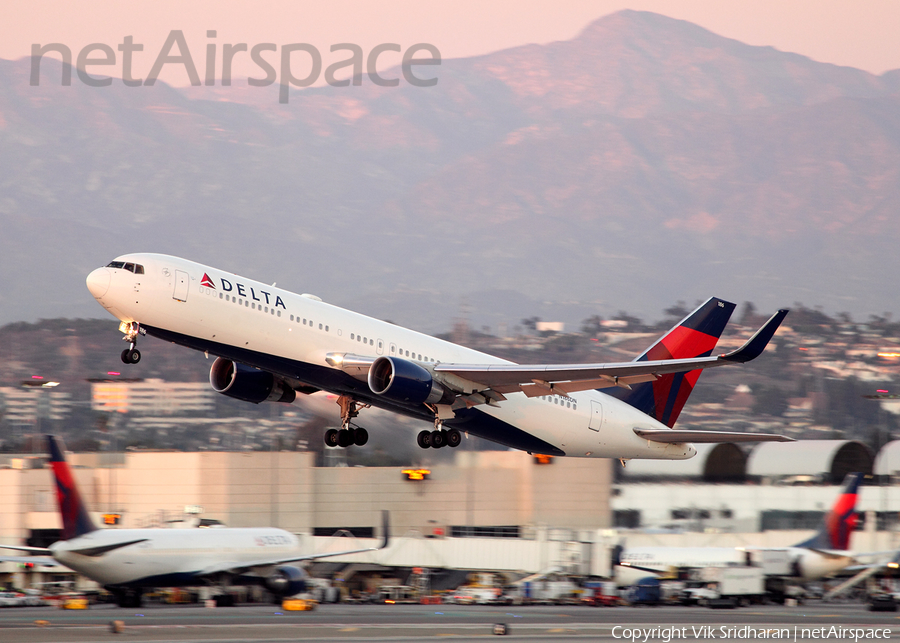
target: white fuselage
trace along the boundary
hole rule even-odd
[[[618,585],[630,585],[652,574],[648,569],[663,574],[679,568],[699,569],[709,567],[722,567],[748,564],[748,556],[772,548],[750,547],[638,547],[624,549],[620,555],[621,565],[615,567],[614,574]],[[786,554],[795,564],[792,573],[804,581],[821,579],[840,571],[854,562],[854,558],[849,552],[844,556],[827,556],[803,547],[775,548]]]
[[[143,275],[117,268],[97,268],[88,278],[89,289],[99,302],[120,320],[165,330],[210,345],[223,345],[246,351],[323,368],[330,368],[325,355],[337,352],[376,357],[383,355],[410,360],[427,367],[435,363],[508,363],[504,360],[301,295],[183,259],[159,254],[127,254],[115,260],[142,265]],[[518,392],[496,406],[481,405],[477,409],[506,424],[524,431],[570,455],[579,457],[685,459],[695,456],[696,449],[688,443],[668,444],[647,441],[636,436],[632,429],[667,429],[663,424],[615,398],[593,390],[562,396],[528,397]],[[321,382],[309,381],[310,386],[328,389]]]
[[[198,576],[208,569],[224,563],[235,564],[288,557],[294,554],[300,555],[300,544],[296,536],[279,528],[201,528],[197,529],[100,529],[72,539],[55,542],[50,548],[53,557],[60,563],[103,585],[189,586],[203,584]],[[142,541],[95,555],[83,555],[74,551],[134,541]],[[254,575],[264,575],[264,568],[254,570]]]

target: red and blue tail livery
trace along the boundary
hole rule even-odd
[[[822,526],[815,536],[796,545],[798,547],[804,547],[816,549],[844,551],[849,550],[851,534],[855,530],[858,520],[858,514],[855,509],[858,498],[858,491],[863,477],[863,473],[849,473],[844,482],[844,490],[824,518]]]
[[[56,483],[58,503],[63,525],[62,540],[68,540],[97,530],[91,519],[81,498],[68,464],[64,457],[64,446],[61,440],[55,436],[47,435],[47,439],[50,456],[50,463]]]
[[[636,359],[635,362],[654,360],[671,360],[707,357],[711,355],[735,308],[735,304],[713,297],[689,315]],[[663,375],[653,382],[633,385],[631,390],[621,389],[609,393],[669,427],[673,427],[699,378],[702,369]]]

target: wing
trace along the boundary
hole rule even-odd
[[[51,550],[48,548],[33,547],[25,546],[20,546],[6,545],[0,544],[0,549],[7,549],[35,553],[46,554],[50,554]]]
[[[532,365],[498,364],[487,365],[439,364],[434,367],[436,376],[449,376],[451,387],[454,380],[468,382],[472,393],[487,389],[500,394],[520,391],[531,397],[557,393],[567,394],[577,391],[617,386],[629,388],[631,384],[652,381],[665,374],[684,372],[750,361],[761,354],[788,312],[783,309],[774,314],[742,347],[723,355],[684,359],[634,361],[623,363],[573,365]]]
[[[260,559],[253,561],[243,561],[239,562],[231,561],[217,563],[200,571],[198,576],[206,576],[224,572],[233,573],[241,573],[255,568],[270,567],[289,563],[355,554],[376,551],[386,548],[389,543],[389,516],[387,511],[382,511],[382,520],[383,538],[380,546],[316,554],[294,555],[284,557]]]
[[[422,366],[429,369],[436,380],[459,396],[457,402],[470,406],[478,404],[494,405],[506,399],[505,394],[521,392],[530,397],[552,394],[566,395],[576,391],[613,387],[630,388],[632,384],[654,381],[662,375],[748,362],[761,354],[788,313],[787,309],[780,309],[740,348],[723,355],[681,359],[632,361],[621,363],[591,364],[527,365],[505,363],[493,364],[463,364],[441,363]],[[328,353],[325,360],[333,367],[339,369],[358,379],[365,381],[371,366],[379,358],[347,353]]]

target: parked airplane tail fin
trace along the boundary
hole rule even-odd
[[[62,539],[67,540],[97,530],[90,517],[77,489],[74,478],[64,456],[64,445],[60,439],[55,436],[47,435],[50,462],[56,483],[58,503],[63,525],[62,534]]]
[[[700,306],[633,361],[678,359],[710,356],[735,308],[735,304],[713,297]],[[616,397],[672,428],[703,370],[699,369],[693,371],[664,375],[652,382],[631,385],[631,389],[604,389],[605,393]]]
[[[849,549],[851,535],[857,525],[858,515],[855,508],[858,496],[858,489],[863,477],[863,473],[849,473],[845,479],[843,490],[836,500],[831,509],[825,516],[819,531],[811,538],[794,546],[816,549],[845,551]]]

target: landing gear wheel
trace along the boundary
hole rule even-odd
[[[343,448],[349,447],[353,443],[354,439],[350,429],[341,429],[338,433],[338,445]]]
[[[362,428],[356,428],[354,432],[354,444],[357,446],[363,446],[367,443],[368,439],[368,433],[366,429]]]
[[[334,429],[330,429],[325,432],[324,441],[326,446],[333,447],[339,447],[338,433],[339,434],[338,430]]]
[[[442,430],[435,430],[431,432],[431,446],[434,448],[440,448],[446,445],[446,437]]]
[[[462,437],[459,431],[455,429],[452,429],[446,432],[446,443],[449,447],[454,448],[458,447],[461,442]]]
[[[121,360],[126,364],[136,364],[140,361],[141,357],[140,351],[134,348],[129,348],[123,350],[121,354]]]
[[[417,443],[420,448],[426,449],[432,446],[431,440],[432,432],[427,430],[422,430],[417,436]]]

